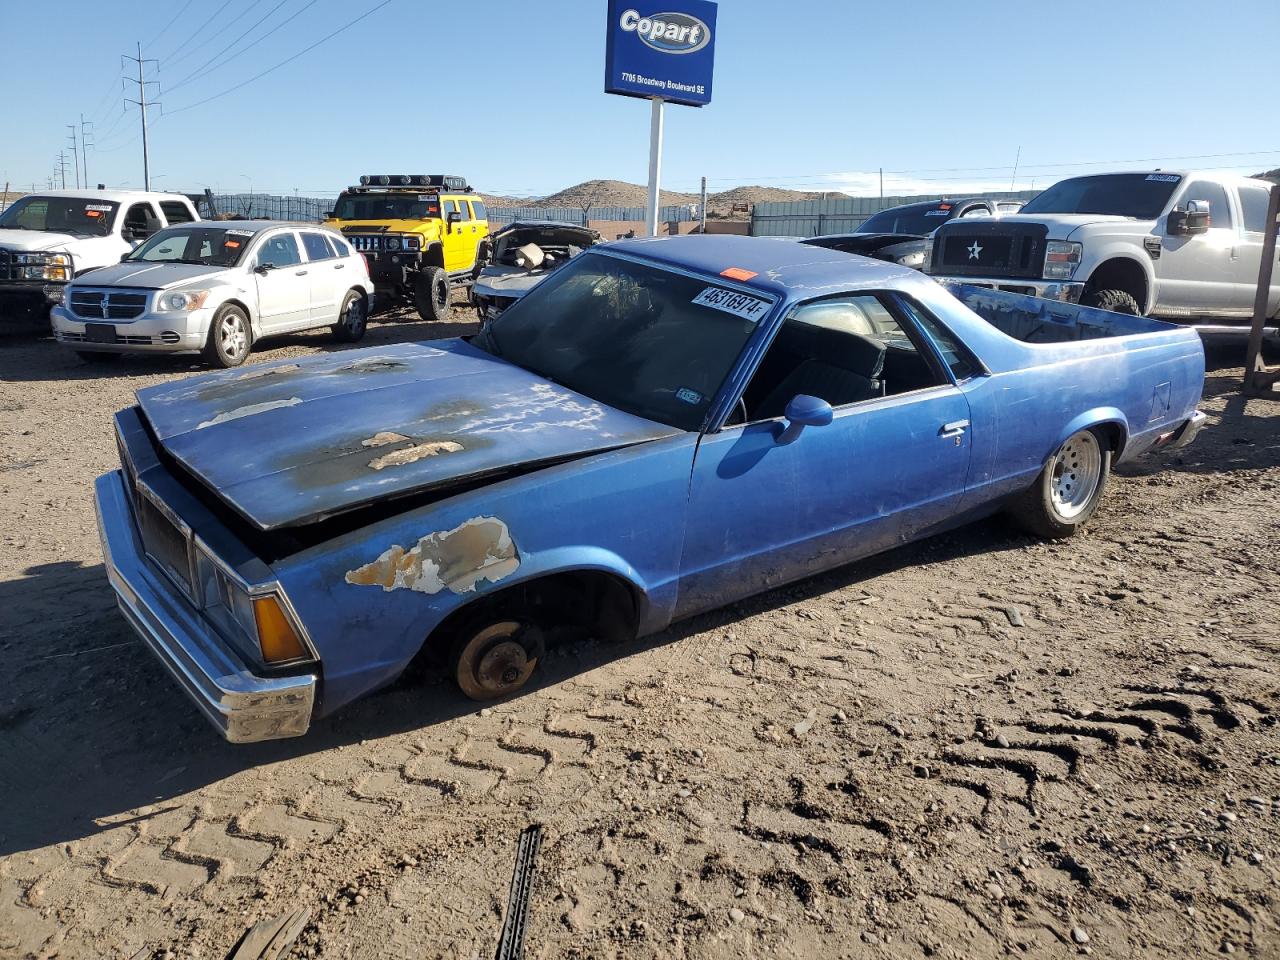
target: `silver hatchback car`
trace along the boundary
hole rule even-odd
[[[364,336],[375,290],[364,259],[340,234],[319,225],[256,220],[199,221],[161,230],[115,265],[85,273],[69,285],[63,302],[51,312],[55,339],[75,349],[87,361],[130,352],[199,352],[215,367],[234,367],[243,362],[255,342],[265,337],[328,325],[338,340],[352,343]]]

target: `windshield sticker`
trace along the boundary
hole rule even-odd
[[[105,205],[89,204],[85,206],[86,212],[90,211],[103,212],[110,212],[113,208],[109,205]]]
[[[1161,174],[1152,174],[1144,178],[1149,181],[1172,183],[1176,183],[1180,181],[1181,175]]]
[[[942,216],[944,217],[949,215],[950,211],[949,209],[945,210],[934,210],[926,211],[925,216]]]
[[[85,211],[85,215],[90,218],[97,218],[102,216],[102,212],[97,210],[88,209]]]
[[[418,202],[426,202],[428,203],[437,201],[438,197],[434,195],[420,195],[416,198]]]
[[[685,387],[681,387],[675,393],[675,397],[682,402],[691,405],[697,405],[701,403],[704,398],[702,394],[695,390]]]
[[[692,303],[709,307],[742,317],[755,323],[766,313],[771,305],[769,301],[722,288],[707,287],[693,299]]]
[[[224,231],[227,236],[250,237],[254,235],[254,231],[239,229],[228,229]]]
[[[228,239],[224,241],[224,246],[230,248],[238,248],[241,246],[241,242],[237,240]]]

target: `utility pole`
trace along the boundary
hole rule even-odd
[[[154,59],[143,59],[142,54],[140,41],[137,45],[137,57],[122,55],[122,63],[127,60],[137,64],[138,75],[136,79],[129,77],[123,79],[138,84],[139,100],[126,100],[125,103],[132,103],[140,107],[142,131],[144,177],[143,184],[145,190],[150,191],[149,150],[147,115],[148,105],[155,106],[163,106],[153,101],[149,104],[147,99],[146,84],[151,83],[158,84],[158,81],[147,81],[145,77],[145,62],[155,63],[158,71],[158,61]]]
[[[882,166],[879,170],[879,209],[884,210],[884,193],[883,170]]]
[[[700,233],[706,235],[707,201],[707,177],[701,177],[700,200]]]
[[[93,125],[92,121],[85,121],[83,114],[80,114],[80,123],[81,159],[83,169],[83,183],[86,190],[89,186],[89,180],[87,170],[87,152],[94,144],[89,138],[93,137],[94,133],[92,129]]]
[[[66,177],[65,175],[66,161],[65,151],[60,151],[58,155],[57,166],[55,174],[60,177],[61,183],[61,189],[66,189]]]
[[[80,185],[80,167],[79,162],[80,152],[77,143],[76,124],[68,124],[67,126],[70,131],[70,137],[73,160],[74,175],[76,188],[79,189]]]
[[[1011,192],[1015,190],[1017,172],[1020,161],[1020,155],[1021,147],[1018,145],[1011,180],[1010,190]]]

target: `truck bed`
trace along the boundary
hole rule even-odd
[[[941,284],[955,297],[993,326],[1015,339],[1029,343],[1061,343],[1166,331],[1177,326],[1161,321],[1074,304],[944,280]]]

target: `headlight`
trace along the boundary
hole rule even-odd
[[[202,307],[206,301],[210,290],[198,290],[178,293],[161,293],[157,301],[158,310],[169,312],[190,312]]]
[[[1043,279],[1070,280],[1082,259],[1082,244],[1078,242],[1060,241],[1047,242],[1043,275]]]
[[[233,634],[238,633],[257,645],[266,663],[277,664],[309,659],[311,655],[302,640],[284,601],[275,591],[253,596],[209,554],[203,545],[197,546],[197,567],[204,613],[221,631]]]
[[[409,236],[404,238],[405,249],[411,250],[415,251],[421,249],[421,238],[417,236]]]
[[[388,250],[399,250],[401,245],[400,239],[397,237],[387,237],[385,241],[385,248]]]
[[[25,279],[68,282],[72,279],[73,269],[72,257],[65,253],[40,253],[20,253],[15,256],[16,261],[21,267],[21,276]]]

